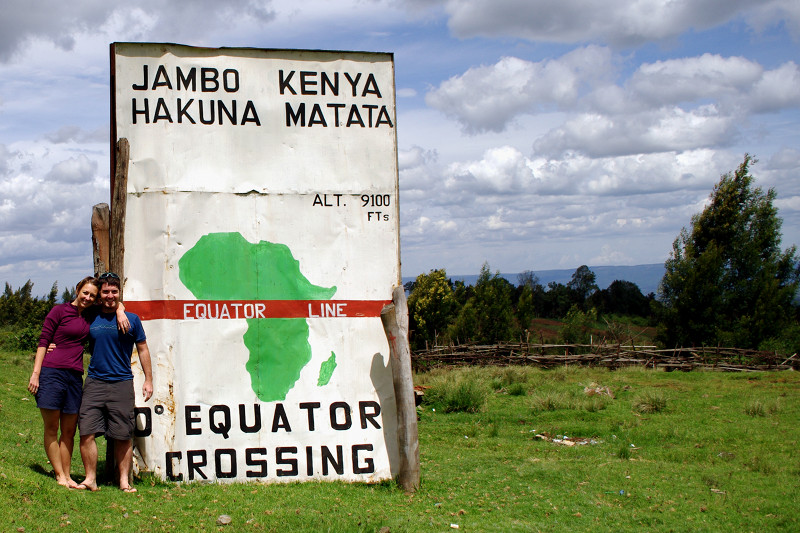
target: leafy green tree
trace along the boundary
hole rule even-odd
[[[600,313],[647,317],[651,315],[651,302],[654,295],[644,296],[638,286],[633,282],[621,280],[615,280],[606,289],[600,290],[591,295],[588,301],[589,306],[597,308]]]
[[[61,303],[65,303],[74,301],[76,297],[76,292],[74,288],[65,288],[61,296]]]
[[[510,340],[513,335],[513,318],[512,297],[515,287],[497,272],[493,276],[490,272],[488,263],[484,263],[474,289],[474,293],[467,302],[460,310],[455,324],[454,333],[459,339],[468,334],[470,339],[479,343],[494,343],[498,341]]]
[[[541,311],[544,294],[544,288],[540,282],[538,276],[531,271],[526,271],[518,275],[518,282],[516,298],[516,315],[518,323],[523,330],[528,329],[532,321]]]
[[[415,280],[412,291],[408,300],[410,328],[412,332],[411,336],[413,347],[418,349],[435,344],[437,337],[445,332],[448,325],[455,313],[456,301],[450,282],[444,269],[432,270],[427,274],[420,274]]]
[[[479,328],[478,315],[472,298],[460,307],[457,315],[448,330],[448,336],[451,341],[458,344],[469,342],[476,338],[476,332]]]
[[[6,282],[3,294],[0,297],[0,326],[6,326],[15,324],[18,313],[18,303],[16,299],[15,294],[10,284]]]
[[[580,309],[577,305],[573,305],[564,318],[563,324],[559,334],[561,341],[568,344],[574,344],[578,343],[583,344],[588,343],[591,337],[591,328],[597,319],[597,313],[595,309],[585,312]]]
[[[465,305],[474,294],[474,287],[466,284],[463,280],[457,280],[452,283],[452,286],[457,310]]]
[[[574,292],[569,289],[563,284],[553,281],[547,284],[547,290],[544,295],[543,304],[543,316],[550,318],[561,318],[565,316],[574,303]]]
[[[571,279],[566,286],[572,293],[573,300],[573,304],[578,305],[581,309],[585,309],[587,300],[592,294],[598,290],[596,282],[596,276],[594,272],[590,270],[588,266],[582,265],[576,269]]]
[[[33,283],[29,280],[14,292],[7,282],[4,291],[0,298],[0,326],[10,326],[18,328],[29,327],[40,327],[46,315],[56,302],[57,284],[54,283],[46,298],[32,297]]]
[[[15,340],[8,347],[12,349],[35,350],[44,318],[56,302],[57,290],[57,284],[54,283],[48,295],[44,298],[32,297],[33,284],[29,279],[23,286],[14,291],[9,284],[5,282],[5,288],[0,298],[0,327],[11,331],[10,338]]]
[[[797,310],[794,301],[800,281],[800,270],[794,245],[783,252],[780,247],[782,222],[773,203],[777,193],[772,189],[766,191],[754,186],[749,166],[757,161],[745,153],[744,160],[735,172],[723,174],[711,193],[709,203],[701,213],[692,217],[690,230],[684,228],[674,242],[660,289],[663,306],[661,339],[668,345],[731,345],[744,348],[755,348],[763,341],[777,336],[794,322]]]

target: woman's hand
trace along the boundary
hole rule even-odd
[[[39,386],[39,373],[33,372],[29,380],[28,389],[30,393],[35,395],[37,393]]]
[[[34,361],[34,367],[27,387],[29,392],[34,395],[38,392],[39,386],[39,378],[42,366],[42,363],[45,357],[46,352],[46,348],[39,346],[37,349]]]

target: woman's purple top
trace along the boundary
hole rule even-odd
[[[83,341],[88,337],[90,325],[89,321],[79,313],[78,308],[70,303],[63,303],[53,307],[45,318],[38,345],[40,347],[46,347],[51,343],[56,343],[56,348],[51,352],[46,354],[42,364],[43,367],[70,369],[83,373]]]

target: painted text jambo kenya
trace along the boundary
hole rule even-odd
[[[131,120],[133,125],[162,123],[196,125],[262,126],[262,118],[253,100],[241,97],[242,84],[240,70],[231,68],[193,67],[186,69],[176,66],[172,75],[166,65],[157,65],[151,77],[151,65],[143,64],[141,82],[131,84],[131,89],[137,93],[151,91],[156,93],[153,97],[131,97]],[[276,72],[268,72],[265,81],[274,85],[276,95],[285,99],[283,123],[287,127],[343,127],[378,128],[382,126],[393,128],[391,116],[385,104],[381,104],[382,94],[374,73],[348,72],[300,71],[280,69]],[[340,102],[329,102],[328,97],[347,99],[363,99],[366,103]],[[199,91],[202,95],[230,95],[226,98],[196,98],[191,96]],[[312,97],[326,97],[324,102],[314,102]]]

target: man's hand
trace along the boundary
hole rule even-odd
[[[142,390],[145,402],[149,400],[152,397],[153,393],[153,388],[152,381],[146,380],[143,385],[143,389]]]
[[[46,353],[50,353],[56,348],[56,344],[52,343],[50,343],[47,348]]]
[[[143,341],[136,344],[139,361],[144,374],[144,382],[142,390],[145,402],[149,400],[153,395],[152,372],[151,358],[148,346],[146,341]]]

